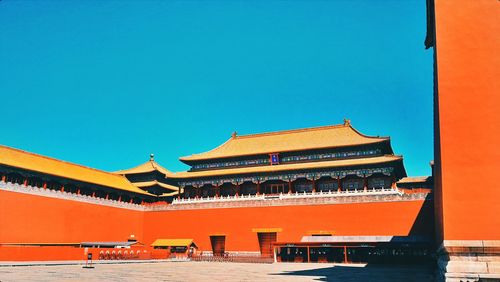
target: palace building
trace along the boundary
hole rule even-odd
[[[367,136],[353,128],[348,119],[338,125],[247,135],[232,134],[229,140],[210,151],[179,158],[192,168],[184,172],[172,172],[158,164],[152,154],[148,161],[133,168],[112,172],[106,172],[2,146],[0,150],[0,206],[2,210],[0,238],[0,260],[44,260],[44,250],[59,254],[61,259],[81,255],[82,246],[112,246],[132,236],[153,254],[169,249],[165,256],[175,253],[187,253],[199,259],[206,257],[249,257],[266,260],[304,262],[429,262],[434,239],[433,230],[432,177],[407,177],[402,157],[393,153],[390,137]],[[172,242],[191,242],[185,246],[174,246]]]
[[[116,172],[106,172],[0,145],[0,261],[33,260],[81,260],[85,250],[99,254],[99,259],[126,258],[163,258],[173,255],[189,255],[194,259],[246,259],[250,261],[315,262],[366,262],[370,263],[427,262],[438,261],[438,281],[496,281],[500,276],[500,242],[499,191],[495,175],[500,170],[499,139],[499,78],[500,62],[498,58],[500,21],[498,1],[427,0],[427,34],[424,46],[434,51],[434,159],[431,163],[433,176],[407,177],[402,157],[394,154],[389,138],[366,136],[355,130],[347,120],[340,125],[239,136],[235,132],[228,141],[211,151],[180,158],[192,168],[185,172],[171,172],[156,163],[153,156],[144,164]],[[123,252],[118,247],[130,248]]]

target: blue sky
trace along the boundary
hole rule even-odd
[[[233,131],[245,134],[342,123],[343,118],[349,118],[355,128],[368,135],[390,136],[395,153],[402,154],[409,175],[430,175],[429,161],[433,159],[432,108],[432,51],[424,50],[425,24],[425,0],[392,1],[373,0],[325,1],[6,1],[0,1],[0,91],[2,123],[0,129],[0,144],[18,148],[109,171],[132,167],[146,161],[150,153],[155,153],[157,162],[174,171],[186,170],[186,166],[178,161],[178,157],[208,150],[227,140]]]

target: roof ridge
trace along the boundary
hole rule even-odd
[[[235,139],[240,139],[256,137],[275,135],[288,134],[311,131],[329,129],[347,127],[351,127],[350,124],[336,124],[334,125],[328,125],[322,126],[308,127],[296,129],[292,129],[275,131],[266,132],[249,134],[243,135],[237,135],[233,138]]]
[[[57,159],[56,158],[43,155],[12,147],[0,144],[0,147],[26,154],[54,161],[70,165],[77,166],[83,168],[88,169],[99,172],[114,176],[117,176],[121,178],[125,178],[122,175],[116,174],[102,170],[83,165],[63,160]]]

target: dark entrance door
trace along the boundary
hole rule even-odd
[[[214,256],[223,256],[223,255],[225,252],[225,236],[221,236],[217,235],[218,236],[210,236],[211,245],[212,247],[212,251]]]
[[[262,256],[273,256],[273,254],[272,243],[276,242],[277,238],[277,233],[275,232],[270,232],[260,233],[261,232],[257,233],[258,237],[259,244],[260,250]]]
[[[285,188],[284,184],[269,184],[265,186],[265,194],[274,194],[285,193]]]

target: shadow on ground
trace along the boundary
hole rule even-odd
[[[349,266],[343,265],[334,265],[336,266],[324,267],[320,267],[313,269],[294,271],[289,271],[271,274],[271,275],[284,276],[293,276],[310,277],[314,281],[385,281],[434,281],[435,268],[433,266],[425,265],[368,265],[364,266],[356,265]]]

